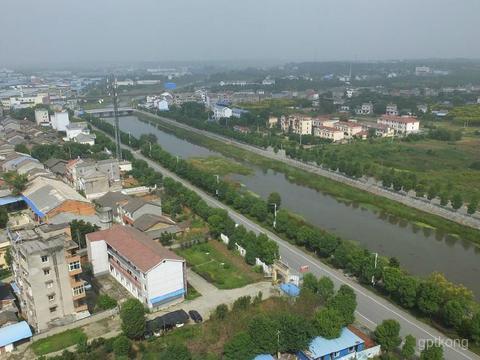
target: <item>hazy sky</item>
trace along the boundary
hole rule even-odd
[[[480,0],[167,0],[18,0],[2,2],[0,22],[0,64],[39,64],[94,61],[231,60],[317,61],[326,60],[355,60],[434,57],[439,58],[463,57],[468,58],[480,58]]]

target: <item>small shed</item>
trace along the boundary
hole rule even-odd
[[[32,332],[29,326],[26,321],[21,321],[21,322],[0,328],[0,354],[10,352],[14,349],[14,345],[20,341],[28,339],[32,336]]]

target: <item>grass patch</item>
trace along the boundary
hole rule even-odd
[[[59,333],[43,339],[41,339],[32,343],[31,347],[35,354],[39,356],[65,349],[82,341],[87,338],[86,334],[84,332],[82,328],[76,328]]]
[[[426,228],[434,230],[436,229],[434,227],[429,225],[430,224],[426,224],[418,221],[413,223],[415,224],[415,225],[422,228]]]
[[[187,293],[186,300],[193,300],[201,296],[201,295],[191,284],[187,282]]]
[[[235,257],[231,252],[228,256],[217,249],[212,242],[199,244],[186,249],[182,249],[178,250],[179,255],[183,256],[194,271],[218,288],[221,289],[230,289],[242,287],[251,283],[258,279],[258,274],[255,274],[248,266],[248,271],[241,271],[239,267],[231,258]],[[242,258],[238,259],[243,262]]]
[[[228,174],[232,174],[249,175],[254,171],[252,169],[244,165],[230,159],[225,158],[216,156],[210,156],[205,158],[201,157],[191,158],[187,160],[194,166],[201,170],[216,174],[223,176]]]

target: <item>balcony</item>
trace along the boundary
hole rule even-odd
[[[84,290],[82,293],[78,293],[76,296],[74,292],[72,298],[74,301],[82,299],[86,297],[86,294]]]
[[[87,304],[82,304],[78,305],[75,305],[74,308],[75,312],[82,312],[88,310],[88,308]]]
[[[74,256],[67,256],[66,259],[67,264],[69,272],[69,275],[72,276],[82,273],[82,269],[80,263],[80,256],[76,255]],[[78,264],[78,268],[74,268],[74,264]]]
[[[140,289],[142,289],[142,285],[141,284],[138,280],[133,277],[135,276],[129,273],[115,261],[112,259],[110,259],[109,262],[114,268],[126,278],[135,286]]]
[[[70,284],[72,288],[78,287],[84,285],[84,281],[83,280],[78,278],[78,276],[70,276]]]

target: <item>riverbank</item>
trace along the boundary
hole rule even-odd
[[[208,137],[168,122],[156,115],[137,112],[135,114],[141,121],[153,123],[163,131],[171,133],[176,136],[220,153],[225,156],[241,161],[246,161],[266,169],[270,169],[285,174],[290,181],[322,192],[343,200],[354,202],[363,206],[385,212],[413,223],[422,223],[441,232],[465,239],[480,247],[480,231],[476,229],[446,219],[402,204],[398,202],[354,187],[298,168],[281,161],[267,158],[262,155],[244,149],[237,146],[232,142],[228,143]]]

